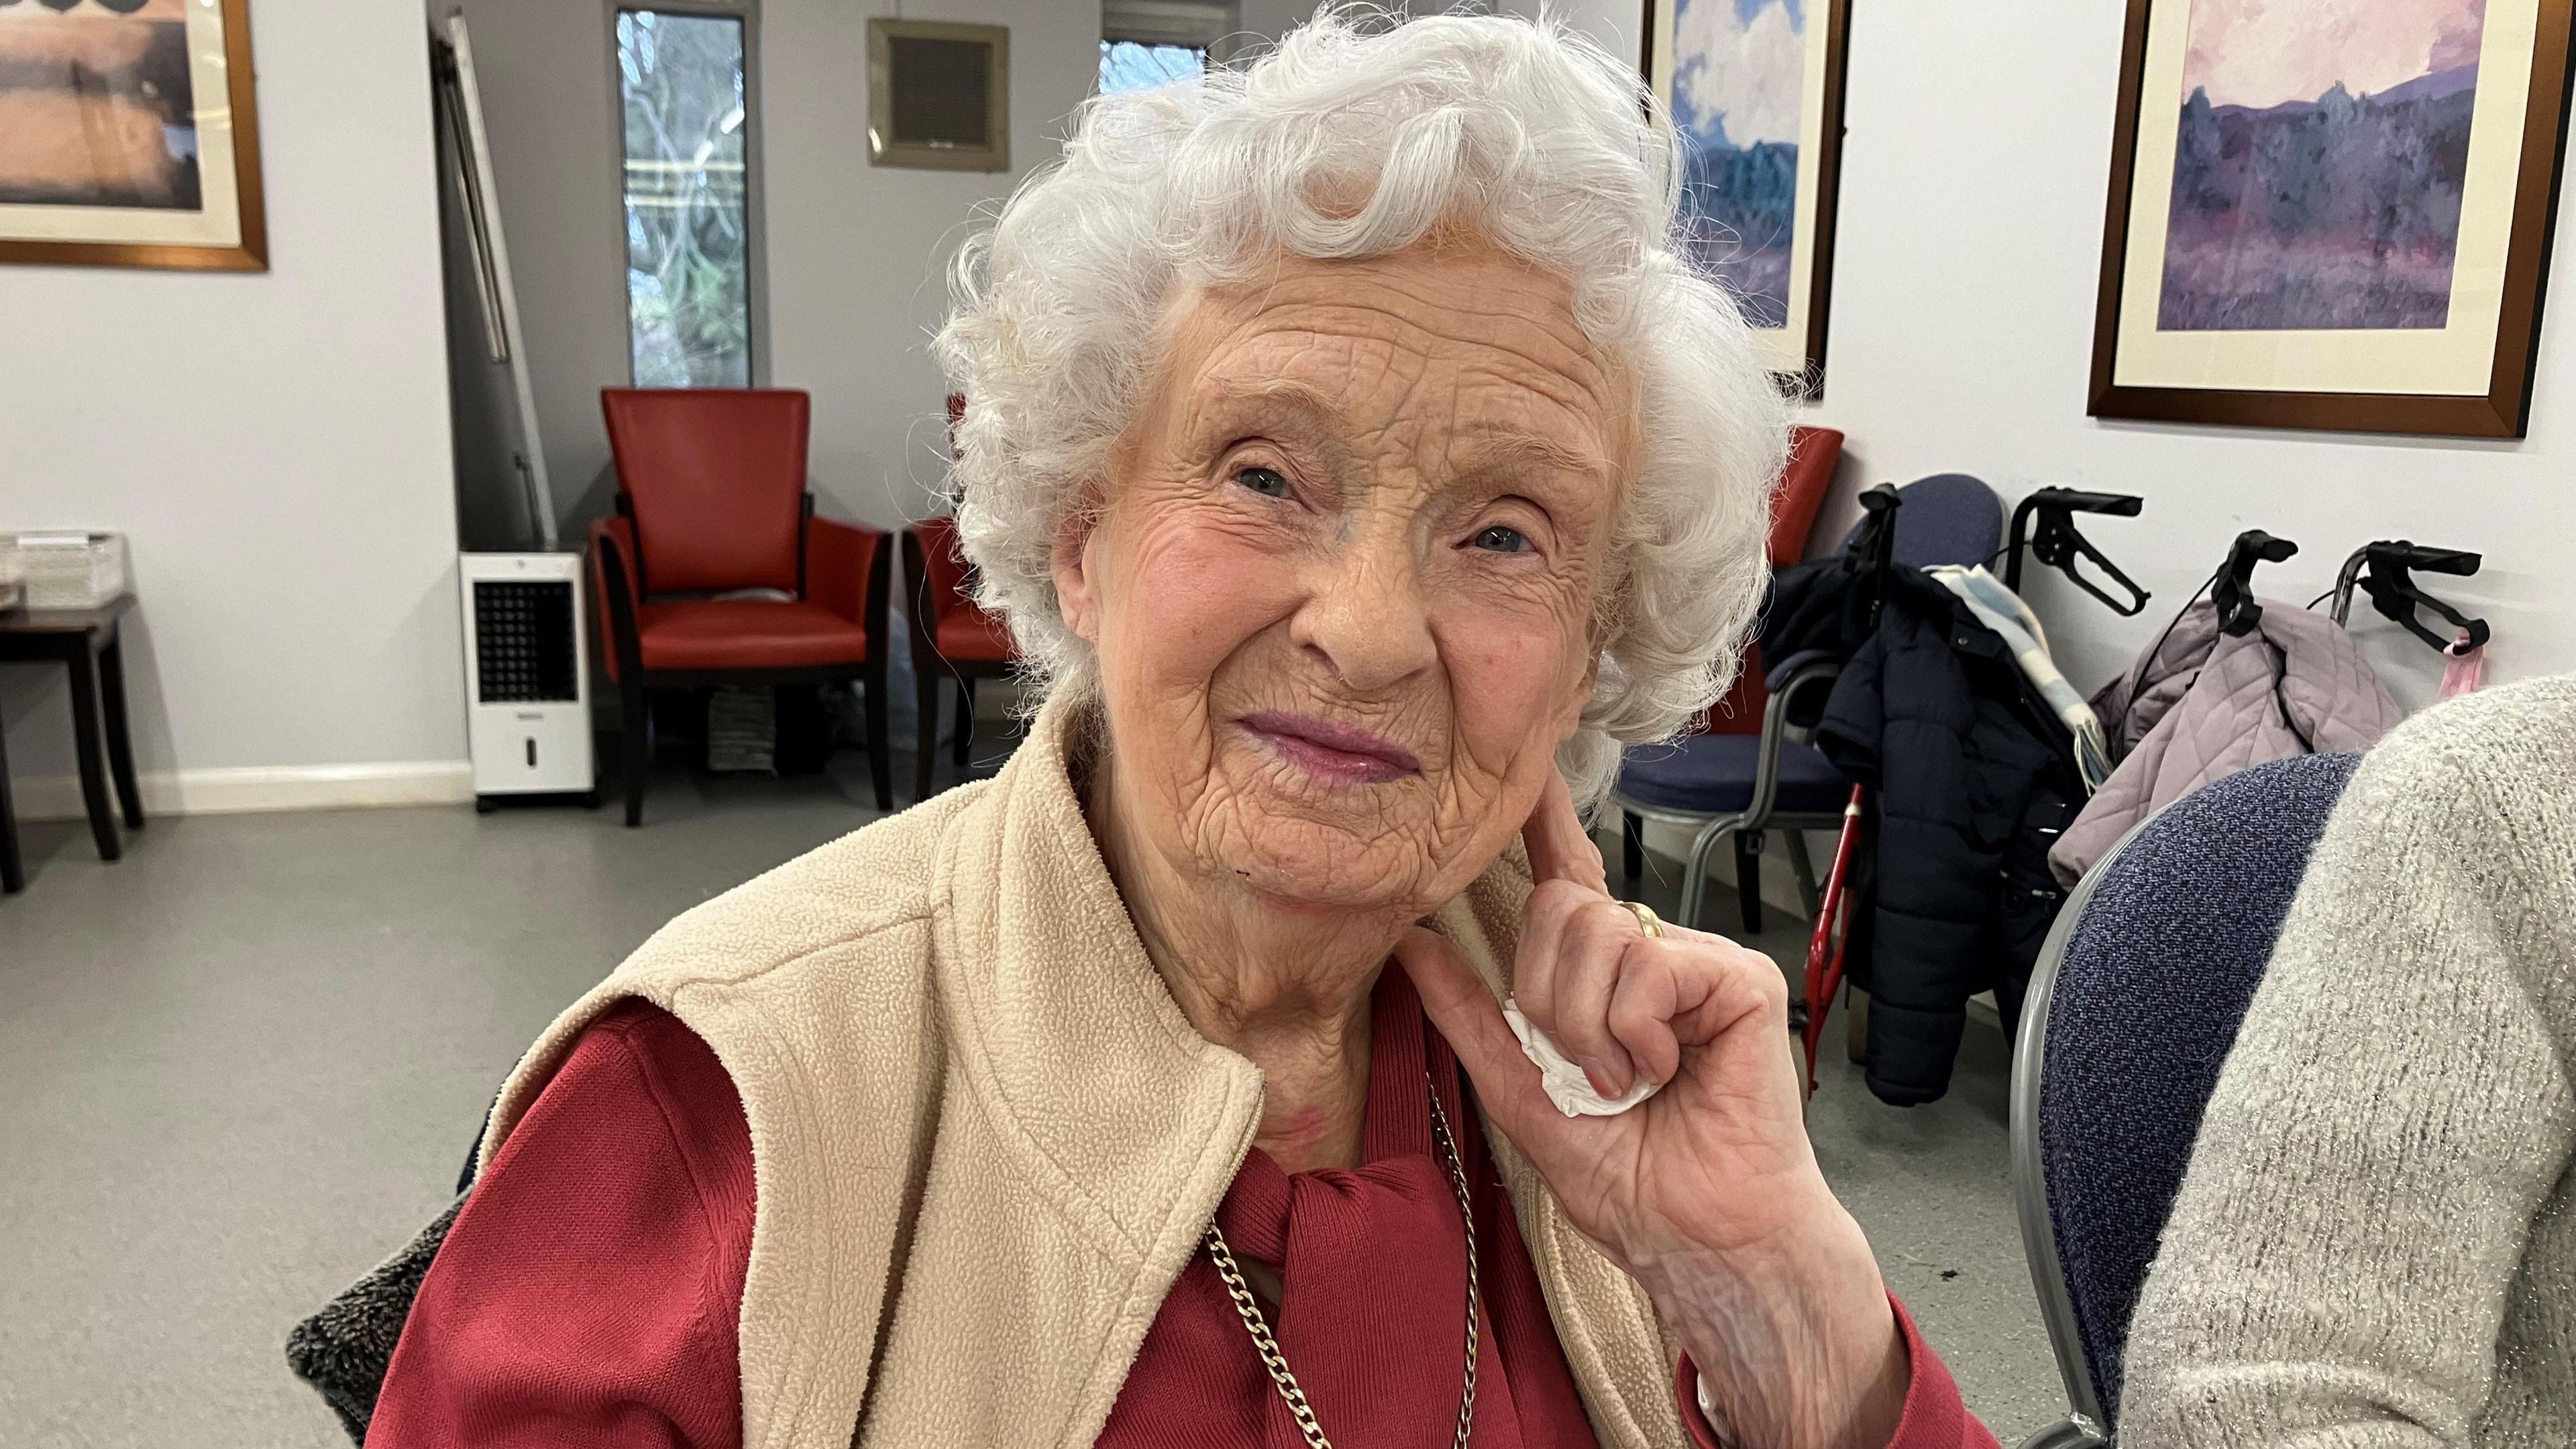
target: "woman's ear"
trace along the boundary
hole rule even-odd
[[[1583,713],[1593,697],[1598,677],[1598,656],[1585,671],[1578,685],[1569,692],[1560,714],[1558,735],[1560,743],[1571,738],[1580,729]]]
[[[1084,641],[1097,646],[1099,603],[1093,584],[1091,543],[1097,532],[1096,520],[1088,509],[1078,509],[1070,512],[1054,538],[1051,562],[1061,618],[1067,628]]]
[[[1596,623],[1586,629],[1586,648],[1584,666],[1562,703],[1559,722],[1559,742],[1571,738],[1580,726],[1582,714],[1593,697],[1598,685],[1602,653],[1602,631]]]

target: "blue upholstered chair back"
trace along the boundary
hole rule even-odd
[[[2197,790],[2150,818],[2090,872],[2064,906],[2038,964],[2018,1043],[2012,1106],[2013,1169],[2025,1246],[2074,1410],[2107,1429],[2114,1427],[2128,1326],[2222,1064],[2236,1037],[2316,842],[2359,757],[2318,755],[2257,765]]]
[[[2004,520],[2002,501],[1985,482],[1966,474],[1934,474],[1900,487],[1893,558],[1898,566],[1925,568],[1941,565],[1975,566],[1989,561],[2001,545]],[[1841,545],[1847,550],[1860,527],[1855,525]]]

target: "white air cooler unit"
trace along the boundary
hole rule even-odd
[[[581,555],[560,553],[496,554],[467,553],[459,557],[469,703],[469,744],[478,803],[488,807],[493,796],[556,793],[590,794],[596,787],[588,697]]]

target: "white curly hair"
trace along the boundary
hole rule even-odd
[[[1442,14],[1391,25],[1375,10],[1328,6],[1247,67],[1088,101],[1075,116],[1060,159],[1031,175],[954,262],[951,311],[932,348],[966,405],[949,487],[981,602],[1005,616],[1041,693],[1097,689],[1091,649],[1061,622],[1052,569],[1053,544],[1068,519],[1101,506],[1114,447],[1141,404],[1166,306],[1180,289],[1246,279],[1279,253],[1340,260],[1393,254],[1443,229],[1469,232],[1571,282],[1577,321],[1593,344],[1636,382],[1638,452],[1596,603],[1597,685],[1558,761],[1579,803],[1597,804],[1614,783],[1620,744],[1664,739],[1717,698],[1733,675],[1762,587],[1770,492],[1786,453],[1786,407],[1730,294],[1692,264],[1677,222],[1683,167],[1675,133],[1636,70],[1552,20]]]

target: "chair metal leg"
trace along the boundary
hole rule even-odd
[[[99,683],[104,712],[107,751],[112,779],[122,806],[124,824],[130,829],[140,830],[145,824],[132,752],[121,658],[121,637],[112,634],[99,655]]]
[[[1801,828],[1783,831],[1786,838],[1789,858],[1808,920],[1813,923],[1821,908],[1821,893],[1805,831]]]
[[[0,893],[14,894],[24,890],[25,882],[10,788],[4,736],[0,736]]]
[[[961,677],[958,681],[958,708],[959,716],[954,743],[953,762],[961,769],[969,765],[975,716],[974,683],[972,677]]]
[[[1706,877],[1709,861],[1718,840],[1736,829],[1733,818],[1722,818],[1705,824],[1695,838],[1682,885],[1679,922],[1685,929],[1696,929],[1705,893]]]
[[[633,829],[641,825],[650,759],[650,720],[645,691],[637,684],[629,682],[620,687],[623,716],[623,760],[626,826]]]
[[[1760,894],[1760,867],[1762,832],[1744,829],[1736,833],[1734,840],[1734,856],[1742,923],[1747,936],[1760,935],[1764,924]]]
[[[2040,1430],[2022,1441],[2017,1449],[2096,1449],[2109,1443],[2098,1429],[2080,1415],[2072,1415]]]
[[[84,639],[68,657],[78,766],[84,802],[99,854],[105,862],[119,861],[122,851],[116,820],[109,804],[106,765],[102,749],[103,728],[94,659]]]
[[[1642,879],[1644,872],[1642,832],[1642,818],[1634,813],[1622,811],[1622,859],[1624,878],[1632,882]]]
[[[887,666],[881,648],[862,670],[863,708],[868,736],[867,747],[872,785],[878,810],[893,810]]]
[[[935,669],[936,661],[915,658],[917,727],[916,739],[915,800],[930,799],[938,744],[940,690]]]

